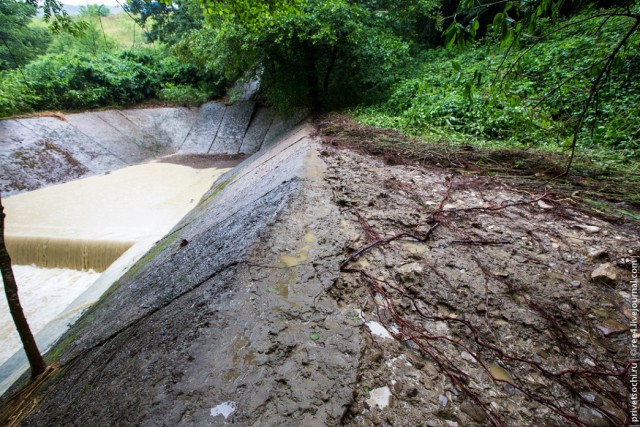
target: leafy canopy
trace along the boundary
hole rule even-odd
[[[317,108],[373,99],[386,89],[395,78],[394,71],[407,60],[412,38],[418,18],[427,15],[436,6],[435,2],[424,1],[412,2],[407,0],[391,1],[304,0],[214,1],[203,0],[201,4],[205,12],[205,23],[202,29],[191,33],[183,39],[180,48],[183,55],[196,63],[232,80],[246,74],[260,76],[263,94],[270,104],[283,108],[306,102]]]
[[[46,29],[29,26],[36,13],[36,7],[25,2],[14,0],[3,0],[0,4],[0,71],[21,66],[27,63],[39,55],[44,54],[51,39],[51,35]]]

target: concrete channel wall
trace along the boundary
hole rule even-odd
[[[239,101],[229,105],[218,102],[209,102],[198,108],[171,108],[116,110],[5,120],[0,121],[0,191],[6,196],[109,171],[174,153],[251,154],[258,151],[265,142],[271,141],[302,116],[285,119],[251,101]]]
[[[264,136],[261,150],[219,179],[192,212],[122,277],[59,341],[49,355],[61,363],[59,371],[37,392],[38,405],[22,424],[29,426],[70,425],[201,426],[205,425],[290,426],[338,425],[352,401],[361,341],[357,323],[326,292],[337,278],[345,240],[337,208],[331,202],[331,192],[324,178],[324,165],[309,126],[301,125],[279,137],[269,138],[268,132],[282,132],[284,125],[278,131],[272,126]],[[269,121],[264,110],[257,109],[253,120]],[[224,141],[238,141],[230,127]]]

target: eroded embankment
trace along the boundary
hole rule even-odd
[[[235,409],[226,421],[242,425],[330,425],[339,423],[352,399],[360,342],[358,328],[326,293],[338,276],[337,266],[344,244],[336,207],[326,202],[331,197],[323,180],[323,164],[317,155],[317,146],[304,126],[226,175],[205,196],[199,206],[137,264],[69,331],[53,354],[63,364],[59,373],[40,390],[42,400],[24,425],[222,425],[225,421],[224,410]]]

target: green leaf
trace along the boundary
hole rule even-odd
[[[493,26],[494,34],[495,36],[499,36],[501,34],[502,30],[502,26],[504,22],[504,14],[500,13],[499,13],[495,15],[493,22]]]
[[[310,339],[314,341],[318,341],[320,337],[320,334],[316,333],[314,333],[310,335]]]
[[[450,48],[455,42],[458,35],[460,31],[460,29],[457,23],[452,23],[447,29],[444,34],[445,36],[445,46],[446,48]]]

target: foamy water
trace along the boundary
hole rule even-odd
[[[187,213],[194,207],[216,179],[229,169],[198,169],[170,163],[150,163],[125,168],[105,175],[92,177],[13,196],[2,200],[7,215],[5,234],[9,251],[12,257],[21,302],[34,335],[67,309],[69,304],[89,288],[101,275],[89,269],[102,271],[133,245],[139,245],[127,253],[127,257],[139,258],[142,254],[138,246],[146,250],[150,242],[160,239]],[[21,345],[9,313],[6,301],[3,296],[0,305],[0,364],[7,360]],[[109,280],[115,280],[123,271],[119,270],[114,277],[109,276]],[[31,265],[20,265],[33,263],[49,268],[37,268]],[[129,265],[136,259],[131,259],[119,264]]]
[[[19,294],[22,306],[32,331],[34,334],[38,332],[58,314],[62,312],[70,302],[89,288],[101,274],[94,272],[87,272],[65,269],[44,269],[33,266],[25,266],[17,265],[13,267],[15,277],[19,287]],[[8,359],[21,345],[19,337],[10,315],[6,299],[2,296],[0,306],[0,364]],[[2,291],[4,296],[4,285]]]

